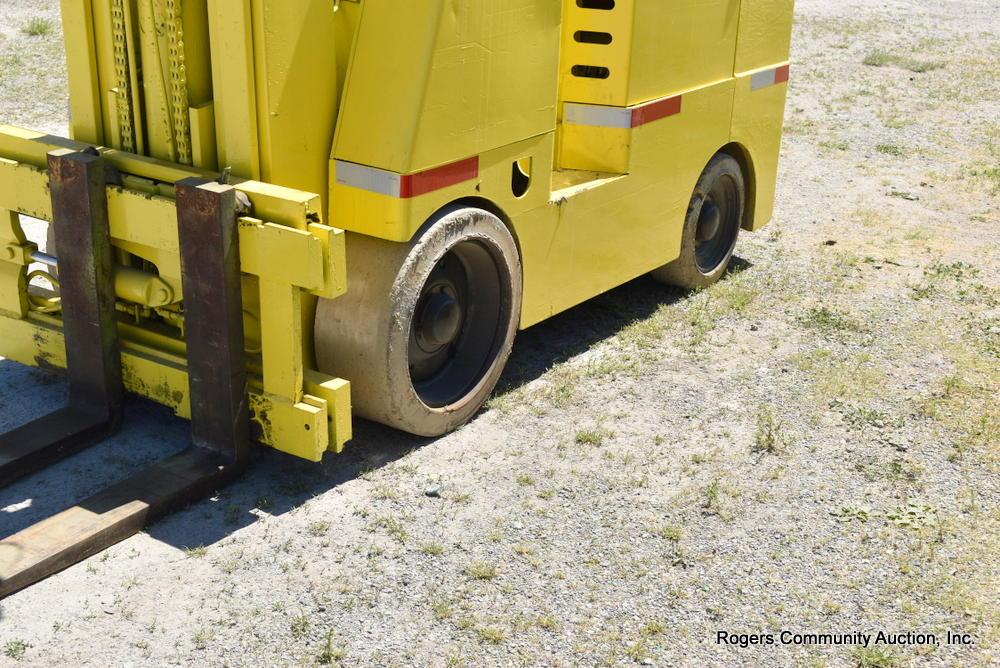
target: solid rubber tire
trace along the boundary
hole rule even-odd
[[[358,234],[347,235],[348,292],[335,300],[320,300],[315,321],[315,342],[318,367],[323,373],[350,380],[354,414],[416,435],[433,437],[448,433],[470,420],[491,395],[508,360],[519,323],[522,292],[522,269],[516,243],[504,223],[491,213],[475,208],[453,206],[440,211],[410,243],[396,243]],[[438,262],[458,244],[468,241],[478,242],[492,254],[506,291],[493,359],[473,388],[459,400],[442,407],[430,407],[421,400],[410,377],[408,355],[411,322],[424,284]]]
[[[742,222],[746,204],[746,186],[740,165],[732,156],[721,153],[713,157],[699,179],[692,196],[684,223],[680,256],[672,262],[651,272],[652,277],[662,283],[686,289],[700,289],[713,285],[725,274],[731,261],[739,234],[738,224]],[[736,233],[727,254],[710,272],[704,272],[698,265],[696,252],[698,226],[703,204],[707,195],[718,180],[723,178],[732,178],[736,185],[739,201],[737,205],[739,214]]]

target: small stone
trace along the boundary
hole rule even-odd
[[[425,490],[425,496],[432,498],[440,498],[441,489],[441,485],[429,485]]]
[[[824,243],[825,246],[833,246],[837,245],[838,242],[835,240],[826,240]]]
[[[750,327],[750,331],[751,331],[755,332],[759,330],[759,326],[756,324],[752,324]]]

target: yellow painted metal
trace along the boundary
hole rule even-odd
[[[773,66],[787,61],[789,56],[795,0],[742,0],[740,24],[740,33],[735,66],[736,73],[741,74]]]
[[[613,11],[585,9],[573,0],[565,0],[559,85],[560,120],[564,101],[605,105],[624,110],[658,99],[681,95],[681,113],[636,128],[559,125],[557,131],[479,153],[481,169],[477,179],[413,198],[400,198],[338,183],[334,172],[331,190],[331,218],[346,229],[395,241],[408,241],[434,211],[453,200],[486,200],[508,216],[519,241],[525,273],[522,326],[528,326],[676,258],[687,204],[697,178],[714,153],[736,142],[751,159],[754,211],[747,227],[758,227],[770,218],[784,98],[784,84],[751,93],[749,79],[733,71],[739,41],[748,39],[739,30],[747,11],[738,0],[716,0],[700,3],[647,0],[618,0]],[[355,102],[353,78],[347,82],[345,109],[334,150],[337,158],[407,175],[427,165],[402,158],[417,134],[429,82],[407,80],[391,109],[375,111],[366,133],[360,121],[352,139],[348,117]],[[536,144],[524,152],[542,169],[552,169],[553,136],[560,161],[546,199],[537,174],[528,203],[511,197],[509,184],[511,162],[524,145]],[[402,133],[382,147],[380,129],[399,110],[413,121],[396,129]],[[773,68],[786,62],[791,6],[786,3],[774,29],[785,42],[782,57],[768,64]],[[452,147],[453,132],[431,134],[440,146],[452,148],[449,155],[434,156],[440,164],[462,159],[468,150]],[[614,74],[604,81],[571,75],[573,64],[607,66]],[[405,48],[432,55],[431,36],[416,30]],[[609,32],[613,41],[607,45],[579,42],[577,31]],[[391,76],[386,58],[370,66],[374,79]],[[375,108],[362,87],[358,111]],[[357,50],[364,53],[364,17]],[[362,137],[375,138],[362,148]]]
[[[255,280],[246,283],[255,293],[245,300],[247,320],[260,324],[249,328],[248,349],[259,348],[257,361],[250,360],[259,384],[253,403],[262,440],[278,449],[315,461],[328,449],[340,450],[350,435],[349,383],[311,373],[308,394],[305,380],[312,333],[303,331],[304,311],[313,308],[318,296],[335,298],[346,290],[344,233],[317,222],[318,196],[267,184],[243,182],[236,186],[246,195],[254,212],[276,222],[243,218],[239,230],[242,270]],[[8,224],[0,227],[0,308],[3,324],[12,327],[4,355],[25,363],[57,367],[64,365],[58,319],[45,319],[28,312],[24,269],[35,246],[24,238],[16,212],[51,221],[46,172],[37,166],[4,159],[0,161],[0,202]],[[183,312],[160,309],[182,292],[176,212],[169,188],[161,187],[155,194],[109,185],[107,192],[110,231],[114,246],[155,266],[157,275],[129,266],[116,270],[116,292],[125,305],[155,307],[167,325],[183,327]],[[124,346],[137,354],[126,357],[125,370],[128,388],[188,414],[182,335],[167,328],[122,324]],[[0,151],[40,162],[36,152],[48,139],[17,131],[0,134]],[[159,162],[106,150],[110,161],[136,165],[155,173]],[[161,177],[177,176],[177,166],[164,165]]]
[[[479,154],[479,176],[473,180],[446,187],[416,197],[402,198],[373,192],[337,183],[335,166],[332,178],[330,215],[340,228],[399,242],[409,241],[432,214],[446,204],[461,199],[479,199],[489,202],[511,217],[547,203],[551,189],[551,173],[554,148],[554,130],[544,134]],[[516,198],[511,189],[512,163],[522,159],[530,159],[533,166],[532,182],[524,198]]]
[[[344,93],[334,150],[335,158],[406,175],[475,155],[554,130],[558,64],[560,6],[551,0],[513,0],[499,4],[477,0],[366,0],[362,5],[360,25]]]
[[[27,315],[29,306],[26,269],[30,262],[30,255],[34,245],[26,239],[17,213],[8,209],[0,208],[0,321],[5,317],[22,318]]]
[[[162,307],[175,303],[179,300],[179,295],[164,279],[135,268],[118,266],[114,270],[114,284],[116,296],[120,299],[136,305],[154,308]]]
[[[333,3],[329,0],[299,0],[295,2],[277,2],[273,0],[253,0],[253,33],[256,93],[260,147],[261,177],[264,181],[310,192],[326,193],[328,185],[328,164],[338,110],[338,59],[336,21],[342,18],[332,11]]]
[[[215,122],[215,109],[214,102],[207,102],[190,108],[190,124],[193,164],[208,170],[216,170],[218,166],[218,157],[216,152],[217,140]]]
[[[741,148],[753,170],[752,179],[751,217],[745,222],[745,227],[752,231],[760,229],[771,221],[777,181],[778,162],[782,135],[783,117],[787,93],[787,85],[776,85],[757,90],[752,89],[751,82],[753,71],[740,75],[736,82],[735,102],[731,138]]]
[[[574,102],[625,107],[731,78],[740,12],[741,0],[666,1],[662,0],[616,0],[610,9],[592,8],[586,5],[605,6],[605,3],[580,3],[575,0],[564,0],[563,55],[561,70],[561,99]],[[610,44],[587,42],[581,33],[604,33],[611,38]],[[596,70],[581,70],[592,76],[580,76],[581,68],[604,68]]]
[[[351,434],[349,382],[313,372],[312,318],[318,298],[335,298],[349,288],[344,230],[407,243],[437,210],[456,200],[489,208],[505,218],[516,236],[524,270],[524,328],[676,258],[689,196],[704,165],[723,147],[748,163],[752,210],[744,226],[756,230],[771,218],[786,85],[751,85],[788,61],[793,0],[618,0],[614,3],[543,0],[362,0],[114,0],[61,0],[67,24],[73,141],[0,126],[0,353],[32,365],[64,365],[59,318],[30,312],[24,273],[34,245],[24,238],[15,212],[51,219],[45,157],[50,150],[105,144],[99,151],[124,178],[107,192],[113,244],[131,263],[122,285],[123,306],[156,310],[155,325],[122,322],[127,387],[187,415],[181,289],[173,183],[189,176],[213,178],[225,167],[252,207],[239,224],[254,413],[263,442],[311,461],[341,448]],[[373,169],[391,182],[471,159],[479,161],[475,176],[410,193],[377,192],[337,181],[337,161]],[[566,123],[565,104],[603,105],[621,111],[674,95],[682,96],[681,112],[634,128]],[[531,173],[526,193],[513,191],[514,164]],[[135,151],[121,150],[130,130]],[[185,163],[185,137],[193,167]],[[165,306],[160,287],[173,295]]]
[[[732,134],[732,140],[739,144],[753,168],[753,181],[752,216],[745,225],[750,231],[759,229],[771,221],[775,191],[787,87],[783,84],[752,91],[751,77],[756,72],[788,64],[794,5],[794,0],[744,0],[741,13],[740,34],[735,67],[737,81]]]
[[[327,402],[328,412],[331,417],[330,434],[330,447],[334,452],[339,453],[343,451],[345,443],[350,440],[352,431],[350,383],[346,380],[332,378],[313,370],[306,369],[305,374],[305,389],[309,396]]]
[[[250,404],[260,443],[317,462],[325,451],[341,452],[345,443],[351,439],[349,383],[310,371],[310,392],[320,393],[320,397],[305,396],[302,402],[295,403],[268,395],[263,391],[260,376],[250,375]],[[124,382],[127,390],[170,408],[181,418],[191,418],[186,364],[182,345],[174,352],[165,351],[149,333],[120,322],[123,346],[122,357]],[[66,368],[65,345],[59,319],[33,313],[26,319],[0,317],[0,341],[4,342],[4,357],[26,365],[58,370]]]
[[[104,120],[102,114],[102,89],[98,80],[96,48],[93,25],[91,0],[61,0],[61,11],[64,25],[74,27],[64,31],[70,98],[70,135],[77,140],[94,143],[104,143]]]
[[[212,76],[215,104],[216,135],[218,142],[218,165],[232,167],[235,174],[250,179],[259,179],[261,174],[254,73],[251,12],[249,0],[208,0],[208,19],[212,58]]]

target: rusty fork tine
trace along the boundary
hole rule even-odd
[[[66,407],[0,436],[0,488],[94,444],[114,433],[120,427],[124,392],[116,321],[113,279],[113,260],[106,201],[106,169],[103,159],[91,153],[60,150],[49,153],[48,164],[57,250],[60,259],[61,297],[69,382],[69,401]]]

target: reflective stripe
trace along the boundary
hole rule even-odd
[[[567,103],[565,106],[564,119],[565,124],[607,128],[628,129],[632,127],[632,111],[627,108],[571,103]]]
[[[352,187],[395,198],[412,198],[478,178],[479,174],[479,160],[478,156],[409,175],[402,175],[389,171],[339,160],[336,161],[336,184]]]
[[[674,96],[630,107],[616,107],[575,103],[566,103],[564,107],[564,124],[620,129],[631,129],[681,113],[682,96]]]
[[[780,67],[755,73],[751,77],[751,91],[755,91],[764,88],[789,81],[790,73],[790,66],[786,65]]]
[[[442,189],[478,178],[479,174],[479,156],[402,177],[400,196],[404,198],[415,197]]]
[[[632,109],[632,127],[637,127],[671,116],[679,114],[682,108],[682,96],[676,96],[652,102],[636,107]]]
[[[400,197],[401,189],[401,175],[392,172],[338,160],[336,164],[336,184],[348,186],[392,197]]]

